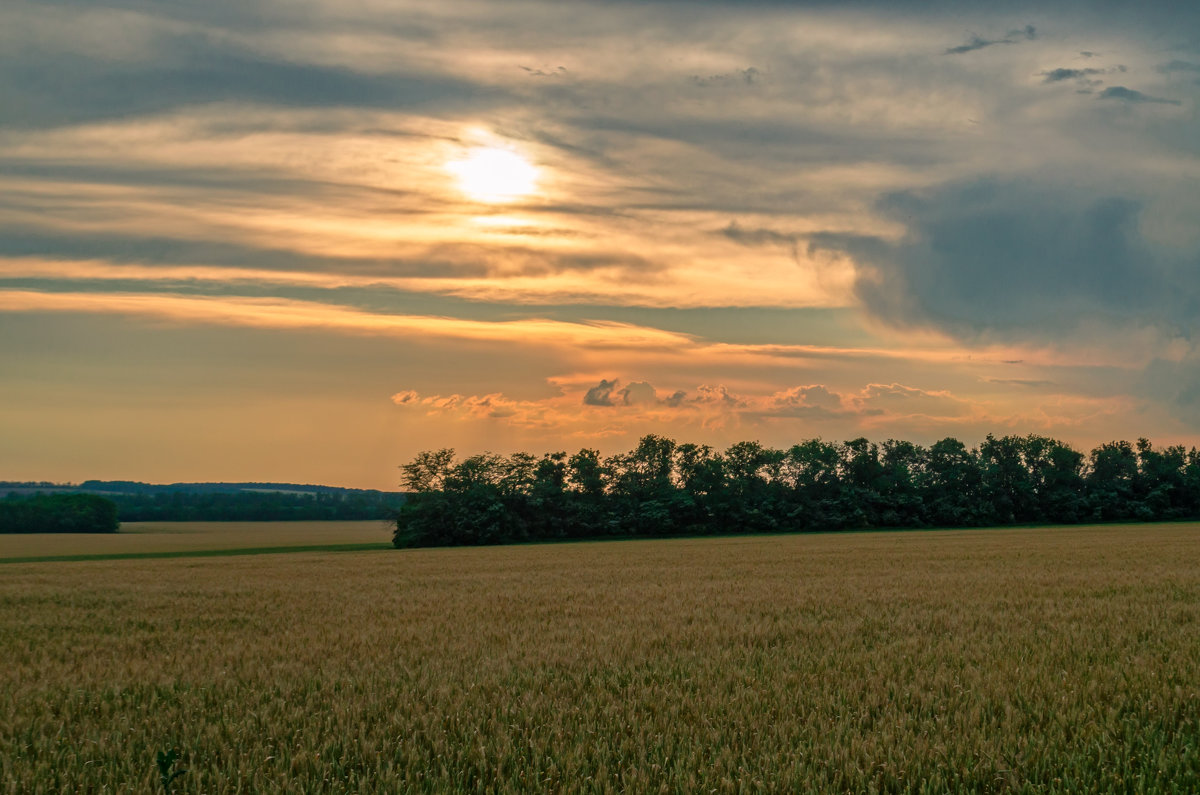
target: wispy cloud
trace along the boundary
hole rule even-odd
[[[1111,86],[1106,88],[1098,95],[1098,99],[1107,99],[1116,100],[1132,104],[1164,104],[1178,106],[1182,104],[1179,100],[1154,96],[1122,86]]]
[[[1027,25],[1022,29],[1009,31],[1004,37],[988,39],[972,34],[966,43],[945,49],[944,54],[951,55],[963,54],[998,45],[1009,45],[1034,40],[1037,36],[1035,25]]]

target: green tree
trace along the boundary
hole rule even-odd
[[[948,437],[931,445],[925,452],[924,461],[917,478],[917,488],[922,497],[926,520],[929,524],[945,527],[978,525],[986,521],[992,512],[985,504],[982,492],[982,474],[977,454],[969,449],[958,439]]]
[[[1133,518],[1135,514],[1134,486],[1138,479],[1138,460],[1132,445],[1126,441],[1114,441],[1092,449],[1086,479],[1090,500],[1091,519],[1109,521]]]
[[[1013,435],[997,438],[989,433],[979,450],[982,478],[983,498],[992,511],[991,521],[1001,524],[1036,521],[1037,516],[1037,498],[1035,486],[1025,460],[1025,439]]]

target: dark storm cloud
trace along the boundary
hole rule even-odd
[[[1200,251],[1181,258],[1166,255],[1144,238],[1139,225],[1142,202],[1121,196],[1097,197],[1024,183],[980,180],[944,186],[927,194],[899,191],[880,201],[879,210],[908,227],[908,234],[897,243],[866,237],[824,235],[811,238],[811,245],[846,250],[862,264],[856,289],[863,303],[878,316],[903,325],[931,325],[968,337],[987,333],[1006,338],[1031,338],[1068,333],[1087,321],[1099,320],[1116,326],[1157,322],[1167,326],[1190,315],[1181,298],[1198,294]]]
[[[974,34],[970,38],[966,43],[946,49],[943,54],[950,55],[964,54],[997,45],[1009,45],[1036,39],[1036,27],[1030,24],[1019,30],[1009,31],[1004,37],[995,39],[986,39]]]
[[[1098,95],[1098,99],[1111,99],[1133,104],[1165,104],[1177,106],[1183,104],[1178,100],[1153,96],[1122,86],[1111,86],[1106,88]]]

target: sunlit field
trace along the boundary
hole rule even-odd
[[[1175,525],[779,536],[502,547],[15,564],[0,566],[0,706],[0,792],[160,792],[154,754],[175,746],[183,755],[177,792],[1157,792],[1200,792],[1200,525]]]
[[[246,549],[376,544],[390,546],[393,525],[383,521],[295,521],[291,522],[124,522],[117,534],[0,534],[0,563],[7,559],[66,556],[102,555],[128,555],[203,552]]]

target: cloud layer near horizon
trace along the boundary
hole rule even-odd
[[[1125,434],[1200,441],[1200,358],[1192,332],[1200,303],[1199,74],[1198,12],[1151,4],[1134,15],[1103,4],[1048,10],[1033,6],[905,4],[647,3],[207,3],[195,6],[116,1],[12,3],[0,10],[0,303],[10,414],[0,477],[224,478],[209,452],[160,475],[134,457],[105,472],[72,470],[71,449],[38,446],[57,419],[46,397],[63,390],[116,399],[103,367],[126,367],[59,330],[102,337],[144,328],[148,361],[200,360],[223,380],[207,418],[245,429],[246,445],[278,437],[238,401],[241,364],[215,341],[281,340],[264,371],[298,369],[321,334],[334,389],[255,386],[254,405],[281,400],[324,417],[332,399],[348,414],[387,412],[390,441],[351,417],[326,431],[376,451],[360,464],[298,463],[294,449],[256,456],[254,479],[307,479],[389,486],[394,465],[427,446],[554,448],[567,438],[624,447],[635,434],[660,429],[703,440],[759,437],[776,443],[814,435],[959,436],[971,444],[987,431],[1054,432],[1085,446]],[[539,169],[538,191],[513,203],[489,204],[462,194],[446,164],[483,145],[515,151]],[[192,421],[172,402],[169,364],[135,377],[161,396],[156,425]],[[93,462],[122,429],[87,431]],[[374,374],[358,380],[347,362]]]

